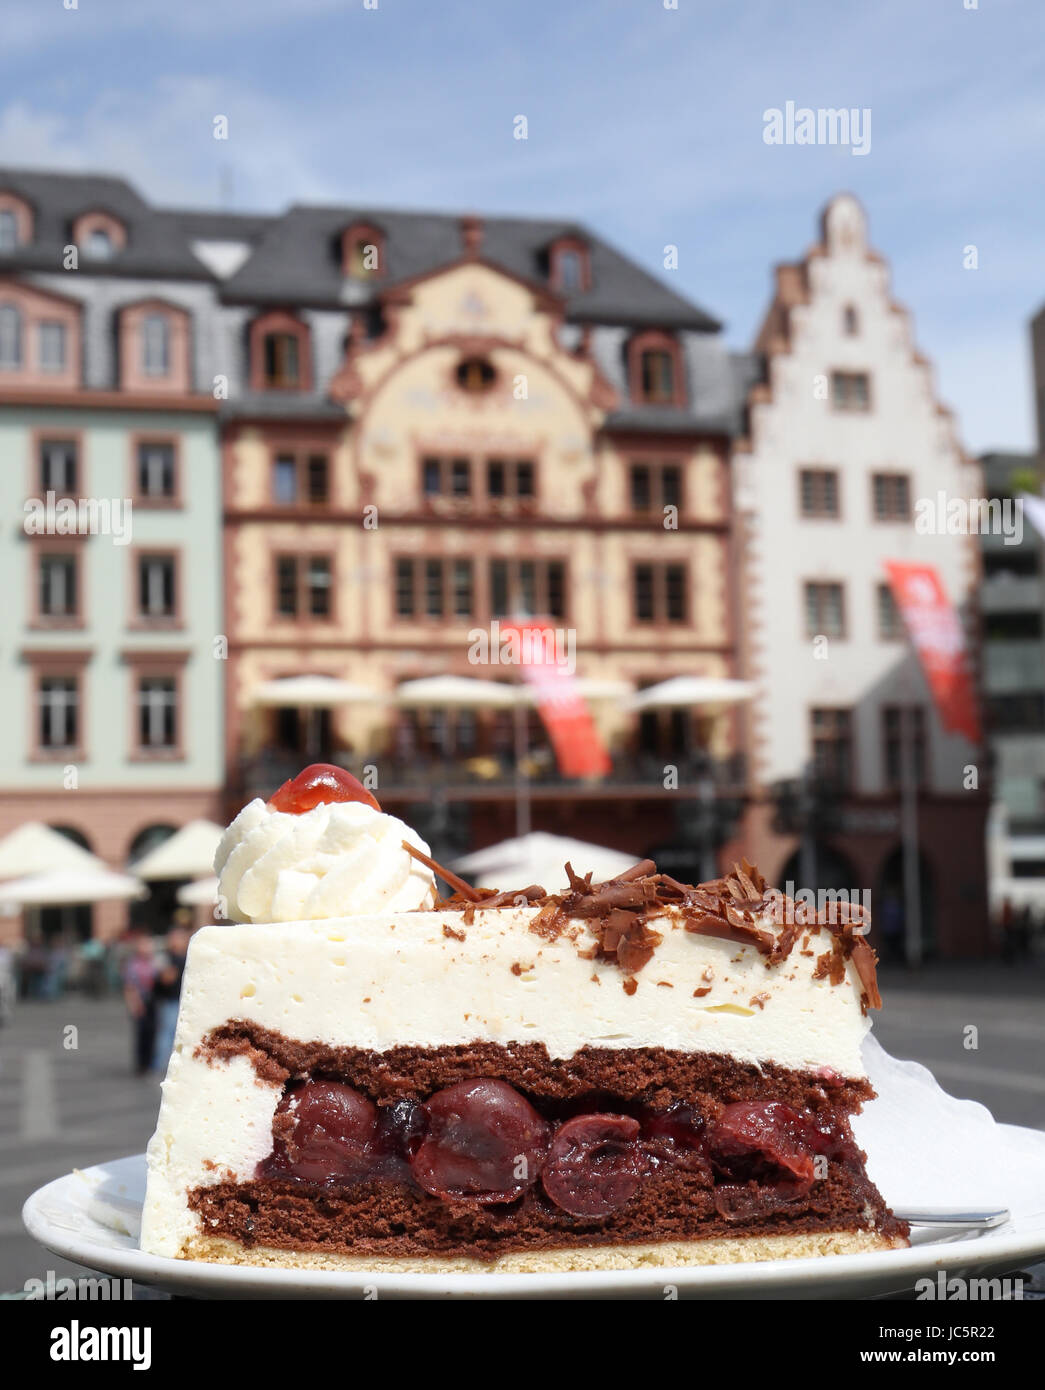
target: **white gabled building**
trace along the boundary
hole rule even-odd
[[[936,399],[931,366],[915,347],[909,314],[891,298],[888,265],[868,246],[865,212],[852,196],[833,198],[823,214],[821,238],[800,263],[777,266],[774,295],[755,346],[762,378],[749,395],[749,432],[735,456],[741,637],[746,673],[759,687],[747,716],[752,802],[739,841],[774,881],[801,881],[812,863],[820,887],[871,889],[882,948],[899,955],[904,927],[900,783],[904,774],[899,729],[906,728],[911,770],[917,774],[922,933],[928,950],[950,955],[983,950],[987,928],[984,889],[985,758],[965,739],[944,733],[887,587],[886,560],[934,564],[952,601],[968,617],[979,572],[978,536],[922,533],[914,524],[920,501],[978,497],[982,490],[978,466],[963,453],[951,413]],[[799,852],[810,803],[814,809],[804,857]],[[966,623],[975,667],[975,619]],[[806,778],[800,803],[780,791],[794,793]],[[974,766],[980,790],[967,787]]]

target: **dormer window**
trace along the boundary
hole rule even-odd
[[[649,331],[636,335],[629,345],[629,380],[632,399],[645,404],[684,406],[686,395],[680,345],[672,334],[656,331]]]
[[[185,309],[167,302],[153,299],[129,305],[120,311],[120,380],[122,390],[165,393],[191,391],[191,317]]]
[[[384,274],[384,237],[380,229],[370,224],[356,223],[347,228],[342,235],[341,242],[342,272],[345,276],[356,279],[375,279]]]
[[[93,212],[84,214],[77,218],[73,227],[73,240],[87,258],[100,261],[110,259],[126,245],[126,233],[123,224],[107,213]]]
[[[666,351],[658,349],[651,349],[641,353],[641,391],[643,400],[653,403],[670,403],[675,397],[674,361],[672,355]]]
[[[18,223],[15,211],[11,208],[0,208],[0,252],[14,250],[18,245]]]
[[[22,314],[18,307],[12,304],[0,304],[0,369],[11,370],[21,368],[23,359],[23,333]]]
[[[255,320],[250,329],[250,382],[252,391],[284,390],[311,391],[311,361],[309,331],[306,325],[286,311],[272,311]]]
[[[296,388],[300,381],[300,370],[297,338],[293,335],[285,333],[270,333],[264,337],[264,368],[265,386],[272,388]]]
[[[0,253],[12,251],[31,242],[33,233],[33,213],[30,205],[17,195],[0,191]]]
[[[96,228],[90,232],[86,240],[84,251],[93,259],[111,259],[114,249],[111,237],[108,231],[103,228]]]
[[[142,368],[145,375],[152,377],[166,377],[170,370],[170,324],[166,315],[151,312],[143,318],[141,332]]]
[[[591,279],[589,250],[585,242],[575,237],[564,237],[553,243],[548,250],[549,264],[549,276],[552,287],[563,294],[569,294],[583,292],[591,287]]]

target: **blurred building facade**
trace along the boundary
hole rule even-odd
[[[475,635],[512,616],[540,615],[576,639],[577,674],[639,687],[676,674],[733,675],[735,658],[730,527],[730,444],[739,422],[742,366],[723,347],[716,322],[577,225],[533,221],[406,215],[375,210],[294,208],[274,224],[223,288],[226,309],[224,350],[235,389],[222,416],[230,653],[226,694],[231,804],[264,793],[315,756],[377,769],[382,804],[407,816],[443,851],[486,845],[515,832],[511,712],[476,709],[399,709],[395,692],[407,680],[440,673],[517,682],[521,672],[475,660]],[[563,782],[536,715],[530,719],[528,762],[533,823],[541,828],[641,852],[676,844],[695,854],[682,819],[695,800],[697,761],[739,787],[736,726],[679,712],[637,718],[601,701],[594,714],[613,758],[613,772],[599,785]],[[257,701],[267,682],[304,674],[340,678],[372,690],[373,698],[331,710],[275,708]],[[667,764],[679,765],[678,785],[665,785]]]
[[[865,214],[855,198],[840,195],[824,210],[819,241],[801,262],[777,267],[774,294],[756,343],[764,378],[751,389],[749,437],[738,445],[736,471],[745,671],[760,685],[748,729],[753,797],[738,843],[776,881],[829,888],[871,887],[879,932],[888,923],[888,950],[899,953],[905,932],[901,786],[906,754],[917,790],[921,934],[926,950],[959,955],[986,947],[984,840],[988,771],[980,750],[943,730],[890,591],[885,561],[932,563],[964,618],[973,658],[979,646],[974,597],[979,575],[979,537],[915,523],[923,504],[969,498],[983,495],[978,467],[961,450],[951,413],[936,400],[930,364],[916,351],[908,313],[891,298],[887,264],[868,246]]]
[[[0,834],[27,820],[45,820],[119,867],[156,839],[194,816],[217,814],[224,768],[221,702],[222,669],[213,647],[223,627],[219,453],[210,357],[215,301],[211,275],[192,254],[180,229],[148,207],[122,180],[0,171],[0,506],[5,522],[0,541],[0,571],[4,587],[4,639],[0,646]],[[125,909],[101,904],[95,911],[94,928],[105,933],[124,921]]]
[[[915,534],[911,508],[924,495],[977,495],[981,484],[957,442],[853,199],[829,207],[822,242],[800,265],[784,266],[754,353],[731,355],[713,318],[576,223],[299,206],[273,217],[151,208],[122,180],[0,171],[0,453],[9,525],[0,544],[9,602],[0,716],[27,736],[4,743],[2,831],[27,818],[64,826],[117,867],[193,816],[224,819],[314,759],[375,771],[381,803],[415,823],[444,857],[515,833],[514,732],[504,710],[401,706],[400,684],[436,673],[517,682],[520,672],[476,657],[476,636],[503,619],[536,614],[560,628],[582,678],[636,691],[673,676],[750,677],[760,688],[751,711],[629,710],[619,698],[591,702],[613,769],[598,782],[564,781],[536,715],[531,715],[526,760],[532,826],[653,857],[671,873],[696,877],[709,842],[756,859],[771,879],[799,881],[799,845],[826,887],[873,887],[877,902],[899,891],[898,719],[908,719],[919,776],[919,831],[928,938],[948,954],[983,946],[983,799],[961,785],[978,752],[944,736],[886,590],[883,559],[929,559],[963,608],[979,575],[976,539]],[[47,493],[133,501],[133,539],[25,534],[23,504]],[[272,700],[273,682],[305,677],[352,682],[355,700]],[[827,637],[828,660],[813,657],[813,636]]]

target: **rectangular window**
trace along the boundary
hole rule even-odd
[[[844,589],[841,583],[810,582],[805,585],[806,636],[811,639],[820,636],[842,639],[845,635]]]
[[[504,498],[507,494],[506,463],[501,460],[489,460],[487,464],[487,493],[490,498]]]
[[[486,461],[486,491],[488,499],[497,500],[503,499],[520,500],[535,498],[536,490],[536,475],[534,461],[525,459],[510,460],[495,458]]]
[[[803,517],[815,519],[836,519],[840,514],[839,502],[838,471],[831,469],[802,469],[799,474],[800,512]]]
[[[139,721],[138,726],[139,748],[144,751],[171,750],[177,747],[177,683],[174,677],[162,676],[143,676],[138,679],[137,697]]]
[[[890,522],[911,520],[909,477],[904,474],[892,473],[875,473],[872,478],[874,520]]]
[[[176,490],[175,469],[175,447],[172,442],[160,441],[143,441],[137,445],[137,475],[139,496],[144,499],[158,500],[173,499]]]
[[[456,497],[469,495],[471,490],[471,466],[468,459],[453,459],[451,466],[451,477],[450,486],[451,494]]]
[[[78,489],[78,447],[74,440],[46,439],[41,441],[39,448],[40,468],[40,484],[42,493],[53,492],[59,497],[75,496]]]
[[[925,710],[921,707],[883,706],[882,711],[882,746],[884,777],[887,785],[894,791],[902,786],[904,775],[904,758],[909,756],[911,773],[916,787],[926,784],[927,750]]]
[[[831,374],[832,403],[837,410],[866,411],[870,409],[870,387],[869,374],[862,372],[848,372],[836,371]]]
[[[70,676],[56,677],[41,678],[38,690],[39,740],[42,749],[71,749],[77,747],[79,723],[79,678]]]
[[[471,461],[467,458],[458,457],[450,459],[430,456],[422,460],[422,489],[425,497],[467,497],[471,495]]]
[[[275,458],[273,464],[273,500],[280,505],[294,505],[298,500],[297,477],[297,461],[293,455],[280,455]]]
[[[139,584],[139,617],[148,619],[169,618],[175,616],[176,608],[175,583],[175,560],[173,556],[158,555],[140,556],[138,568]]]
[[[263,359],[265,384],[272,388],[293,389],[299,385],[299,352],[297,335],[287,333],[271,333],[264,336],[263,344]]]
[[[455,617],[470,617],[473,610],[473,591],[472,564],[470,560],[455,560],[453,564],[452,577],[452,610]]]
[[[853,769],[853,754],[851,713],[848,709],[818,708],[811,711],[811,743],[813,768],[817,780],[839,790],[846,790],[851,786]]]
[[[490,562],[490,598],[493,617],[544,616],[563,618],[566,614],[566,575],[565,562],[558,560],[507,560],[495,559]]]
[[[307,494],[309,503],[313,505],[323,505],[329,500],[329,461],[325,455],[314,454],[309,456],[307,460]]]
[[[490,563],[490,597],[492,616],[497,617],[503,617],[509,614],[511,606],[508,561],[494,559]]]
[[[633,615],[636,622],[656,622],[683,623],[688,622],[688,578],[686,566],[682,564],[659,564],[639,563],[633,569]]]
[[[277,558],[276,571],[276,611],[279,616],[288,617],[296,617],[298,613],[298,563],[295,556],[281,556]]]
[[[39,612],[42,617],[63,618],[75,616],[78,610],[77,593],[77,558],[73,555],[45,554],[40,555],[39,578],[40,582],[39,601]]]
[[[885,641],[897,641],[905,638],[905,626],[890,585],[886,584],[879,584],[876,591],[879,640]]]
[[[159,314],[149,314],[142,320],[142,363],[144,375],[157,377],[168,376],[170,369],[170,325],[167,316]]]
[[[0,368],[16,369],[22,366],[22,314],[15,304],[0,304]]]
[[[631,504],[634,511],[648,511],[652,505],[652,485],[650,469],[647,465],[633,465],[631,469]]]
[[[396,590],[396,615],[401,618],[411,618],[415,616],[415,594],[414,561],[408,558],[398,558],[396,562],[395,572]]]
[[[66,326],[62,321],[44,320],[39,325],[39,362],[42,370],[57,372],[64,370],[66,363]]]
[[[332,584],[331,563],[329,557],[311,557],[307,564],[308,613],[314,617],[329,617],[331,612]]]
[[[302,556],[285,555],[277,557],[275,568],[275,609],[278,616],[290,618],[305,616],[315,618],[328,618],[332,613],[333,590],[333,571],[331,559],[327,556]]]
[[[443,576],[442,561],[435,559],[429,559],[424,562],[425,585],[424,602],[424,611],[426,616],[430,618],[442,618],[444,609]]]
[[[678,464],[657,464],[638,463],[630,465],[629,473],[631,506],[634,511],[643,512],[662,509],[668,506],[679,508],[682,504],[682,470]]]
[[[470,559],[447,560],[440,558],[413,559],[403,557],[396,559],[395,576],[395,610],[399,618],[415,618],[419,615],[437,621],[448,617],[467,618],[472,616],[474,609],[473,563]]]

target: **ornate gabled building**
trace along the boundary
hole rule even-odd
[[[585,231],[571,224],[297,207],[272,224],[248,259],[222,286],[224,342],[232,391],[223,418],[229,668],[226,695],[231,800],[266,791],[316,750],[355,766],[376,768],[382,802],[422,822],[433,841],[451,848],[489,843],[515,830],[511,715],[491,708],[402,708],[395,693],[406,680],[443,673],[506,679],[519,672],[474,664],[474,633],[500,619],[539,614],[573,637],[581,678],[636,688],[675,674],[733,675],[729,447],[739,421],[740,368],[721,343],[716,322]],[[707,753],[725,770],[737,748],[733,724],[665,711],[636,719],[617,700],[592,706],[614,762],[611,775],[595,785],[563,782],[533,716],[528,760],[534,825],[640,851],[673,845],[683,861],[696,853],[683,813],[693,807],[695,757]],[[273,705],[273,682],[309,675],[351,681],[372,697],[327,710]]]
[[[979,647],[974,592],[980,576],[979,536],[915,523],[955,500],[960,507],[983,494],[979,468],[960,448],[953,417],[936,399],[930,364],[915,348],[909,316],[891,297],[887,264],[868,244],[865,215],[854,198],[840,195],[824,212],[820,240],[801,262],[777,267],[775,291],[756,344],[762,379],[749,393],[749,433],[736,452],[736,516],[741,573],[744,670],[760,687],[748,715],[752,801],[737,842],[774,882],[872,892],[880,942],[892,956],[904,951],[906,895],[913,896],[913,878],[905,880],[900,789],[907,761],[916,798],[921,953],[972,954],[988,946],[983,835],[991,774],[986,751],[944,731],[892,597],[886,561],[931,563],[964,620],[974,664]]]

